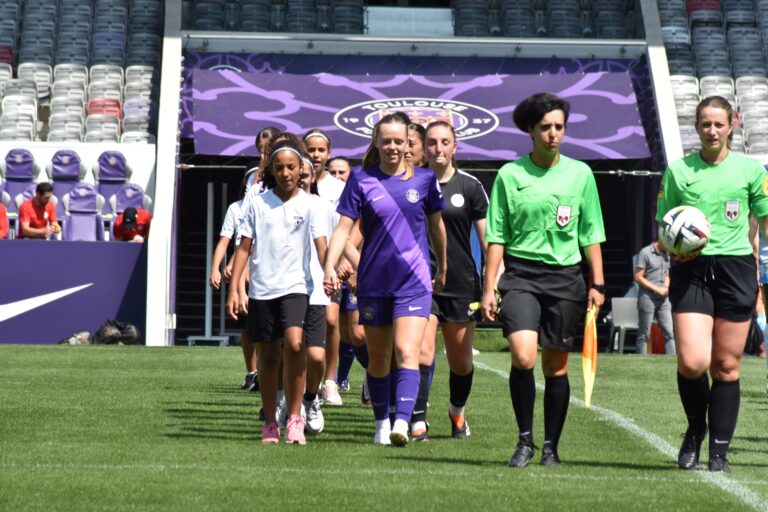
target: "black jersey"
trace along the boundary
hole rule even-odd
[[[488,205],[488,198],[479,180],[469,174],[457,169],[448,181],[440,184],[446,206],[442,212],[447,238],[447,271],[445,288],[438,294],[444,296],[477,299],[481,291],[480,278],[472,254],[470,241],[472,228],[474,221],[485,218]]]

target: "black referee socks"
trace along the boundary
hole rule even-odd
[[[545,377],[544,410],[545,434],[545,445],[548,444],[553,451],[557,454],[557,448],[567,414],[570,396],[570,386],[567,374],[559,377]]]
[[[521,438],[529,442],[533,441],[532,429],[536,389],[533,369],[524,370],[516,368],[513,366],[510,371],[509,382],[509,389],[513,407]]]
[[[474,368],[466,375],[460,376],[451,371],[449,375],[449,392],[450,390],[449,400],[452,405],[457,408],[464,407],[468,399],[471,389],[473,381]]]
[[[740,381],[725,382],[713,379],[710,395],[709,408],[708,412],[710,433],[709,446],[709,457],[716,455],[726,456],[736,425],[740,403]]]
[[[677,377],[678,388],[682,404],[688,420],[689,427],[693,429],[696,433],[702,433],[706,428],[707,410],[710,399],[710,393],[708,375],[705,373],[699,377],[694,379],[687,379],[678,372]]]

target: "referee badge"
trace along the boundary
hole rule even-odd
[[[556,220],[557,224],[561,227],[565,227],[569,223],[571,219],[571,206],[559,205],[557,211],[557,215]]]
[[[736,220],[739,216],[740,210],[740,202],[737,200],[726,201],[725,208],[725,216],[727,220],[732,222]]]

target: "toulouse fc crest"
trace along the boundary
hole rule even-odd
[[[570,222],[571,218],[571,206],[563,205],[559,205],[557,211],[556,222],[560,227],[564,227]]]
[[[480,106],[460,101],[435,98],[409,97],[371,100],[347,106],[339,110],[334,117],[334,123],[345,132],[365,138],[370,139],[375,124],[387,115],[400,111],[408,115],[413,123],[425,126],[434,121],[443,121],[454,127],[456,137],[459,141],[483,136],[496,130],[499,125],[499,119],[493,112]]]

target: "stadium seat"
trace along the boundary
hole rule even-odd
[[[57,198],[62,199],[79,182],[83,180],[87,171],[86,167],[83,165],[79,156],[75,151],[69,150],[59,150],[54,155],[51,161],[46,167],[46,171],[54,189],[53,193]],[[65,214],[63,201],[60,200],[57,204],[57,216],[61,217]]]
[[[83,142],[83,134],[79,131],[74,130],[56,129],[51,129],[48,134],[46,140],[49,142]]]
[[[120,142],[124,144],[143,143],[151,144],[155,144],[156,140],[155,136],[151,133],[145,132],[129,131],[125,131],[120,138]]]
[[[2,175],[5,190],[12,199],[22,193],[28,186],[36,181],[40,170],[39,166],[35,163],[34,158],[31,152],[22,148],[9,150],[4,161],[0,166],[0,175]],[[17,211],[12,203],[13,212]]]
[[[124,71],[122,67],[109,64],[98,64],[91,66],[89,72],[89,82],[117,82],[121,87],[124,83]]]
[[[15,212],[19,211],[21,205],[26,201],[35,197],[37,184],[35,183],[29,183],[24,186],[24,188],[14,196],[13,195],[11,203],[15,206]],[[52,196],[51,201],[56,205],[56,198]]]
[[[98,192],[105,197],[110,197],[118,192],[121,186],[129,182],[131,171],[127,164],[124,156],[121,152],[115,151],[105,151],[99,156],[98,161],[93,168],[93,174],[98,184]],[[86,142],[88,136],[86,134]]]
[[[140,208],[150,210],[152,205],[152,201],[150,197],[145,194],[141,186],[137,184],[128,183],[119,188],[117,192],[109,198],[109,202],[113,215],[117,216],[129,207]]]
[[[735,96],[734,80],[729,76],[705,76],[700,79],[700,93],[702,97],[705,97],[714,95]]]
[[[59,81],[67,81],[80,82],[86,87],[89,81],[89,72],[87,67],[82,65],[76,64],[63,63],[55,66],[53,72],[54,82]]]
[[[617,349],[620,354],[624,352],[624,344],[627,330],[637,330],[639,327],[639,320],[637,304],[637,298],[619,298],[615,297],[611,299],[611,309],[612,317],[609,335],[609,347],[611,350],[614,346],[614,337],[618,333],[617,345]]]
[[[51,66],[43,63],[29,62],[23,62],[17,68],[17,75],[20,80],[27,80],[35,83],[37,91],[36,98],[47,98],[50,94],[50,90],[53,74]]]
[[[104,240],[104,221],[100,214],[103,208],[104,199],[92,184],[86,183],[79,183],[73,187],[69,193],[64,196],[63,201],[65,205],[66,214],[63,221],[62,234],[62,240],[95,241]]]

